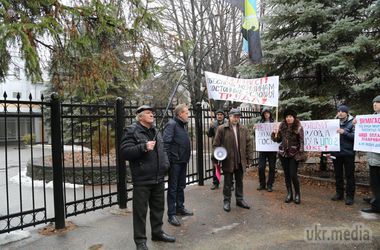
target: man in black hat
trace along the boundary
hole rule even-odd
[[[337,131],[340,135],[340,152],[332,152],[331,155],[334,156],[333,161],[335,178],[336,182],[336,194],[330,199],[334,201],[344,200],[344,190],[345,192],[343,174],[345,174],[346,182],[346,192],[345,205],[352,205],[354,201],[355,189],[355,177],[354,173],[355,169],[355,151],[353,150],[354,144],[354,138],[355,128],[353,124],[354,119],[349,113],[349,108],[345,105],[340,105],[337,110],[337,117],[340,121],[340,127]]]
[[[252,162],[252,158],[253,154],[252,149],[252,143],[251,136],[247,128],[239,123],[241,114],[240,110],[233,108],[229,113],[229,122],[218,127],[217,130],[213,145],[214,148],[222,146],[227,149],[227,155],[226,159],[222,161],[222,167],[224,175],[224,184],[223,191],[224,201],[223,208],[226,212],[230,212],[231,208],[230,204],[231,202],[231,196],[232,178],[235,177],[236,186],[235,191],[236,205],[245,209],[251,209],[244,199],[243,194],[243,177],[245,170]],[[212,160],[216,162],[216,159]]]
[[[212,123],[209,129],[208,133],[208,137],[212,137],[213,140],[215,136],[215,132],[218,127],[219,126],[227,122],[227,120],[225,117],[224,111],[221,109],[220,109],[216,111],[216,120],[212,120]],[[214,164],[213,169],[213,183],[210,189],[212,190],[219,189],[219,184],[220,184],[218,179],[216,176],[216,167]]]
[[[370,173],[370,184],[373,196],[372,199],[368,199],[371,206],[370,208],[363,209],[360,211],[367,213],[380,213],[380,153],[369,152],[367,153],[367,157]],[[380,94],[373,99],[373,104],[374,114],[380,114]]]
[[[146,219],[148,204],[150,209],[150,218],[152,238],[153,241],[175,242],[175,237],[168,235],[162,230],[165,199],[164,196],[164,177],[168,169],[169,164],[160,133],[154,126],[154,117],[153,108],[147,105],[142,105],[136,111],[136,122],[126,129],[121,144],[121,157],[125,160],[129,161],[132,173],[133,191],[133,218],[134,240],[138,249],[148,249],[146,243]],[[158,137],[154,141],[156,133]]]

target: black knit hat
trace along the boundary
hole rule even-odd
[[[340,112],[344,112],[348,114],[349,112],[349,108],[345,105],[340,105],[337,109],[338,113],[340,110]]]
[[[297,118],[297,114],[296,111],[295,111],[291,109],[285,109],[283,113],[283,116],[285,120],[287,116],[290,115],[294,117],[295,119]]]

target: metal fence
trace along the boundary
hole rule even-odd
[[[124,127],[134,122],[136,108],[141,104],[129,102],[125,104],[120,98],[115,103],[101,104],[86,104],[71,102],[61,102],[54,94],[48,102],[42,96],[40,101],[32,101],[32,96],[28,96],[30,101],[8,100],[6,93],[0,101],[0,186],[4,186],[0,192],[0,233],[2,233],[50,222],[55,222],[56,228],[64,228],[65,218],[115,205],[124,208],[131,199],[132,188],[125,163],[119,158],[118,149]],[[212,178],[212,166],[211,161],[212,141],[206,134],[211,122],[211,115],[209,109],[199,106],[190,108],[190,120],[188,127],[192,148],[192,153],[187,172],[187,184],[198,183],[202,186],[205,180]],[[246,124],[252,117],[259,116],[257,112],[242,109],[241,123]],[[161,122],[166,107],[156,107],[156,122]],[[168,116],[172,117],[174,106],[168,109]]]

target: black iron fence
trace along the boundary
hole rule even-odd
[[[54,94],[47,102],[42,95],[41,101],[34,101],[30,95],[28,101],[8,100],[5,92],[0,104],[0,186],[5,188],[0,188],[0,233],[2,233],[50,222],[55,222],[56,228],[64,228],[65,218],[115,205],[125,209],[131,199],[132,189],[126,165],[119,157],[118,150],[124,127],[134,122],[135,111],[139,104],[135,103],[125,103],[119,98],[115,103],[101,104],[84,104],[71,102],[61,102]],[[204,181],[212,177],[212,166],[211,162],[212,142],[206,133],[211,123],[211,115],[209,109],[199,106],[190,108],[190,120],[188,127],[192,145],[192,153],[187,172],[187,184],[196,183],[203,185]],[[248,109],[243,109],[241,120],[244,125],[259,114]],[[164,115],[165,107],[156,107],[156,122],[160,122]],[[168,116],[172,118],[173,106],[168,109]]]

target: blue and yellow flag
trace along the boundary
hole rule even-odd
[[[252,63],[261,63],[262,59],[261,41],[260,40],[259,24],[257,12],[256,0],[245,0],[244,7],[244,20],[242,28],[243,36],[243,48],[245,52],[247,52]]]

